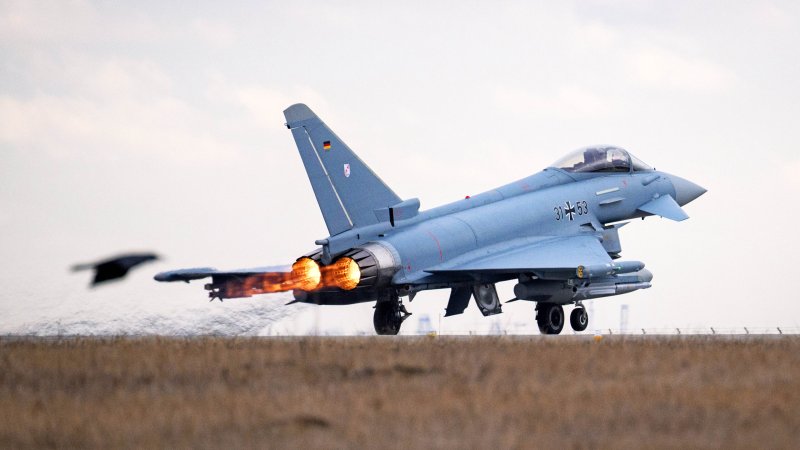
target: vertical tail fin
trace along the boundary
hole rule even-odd
[[[291,131],[297,146],[330,235],[335,235],[353,228],[378,223],[375,210],[398,204],[401,200],[336,134],[332,132],[312,110],[303,104],[295,104],[285,110],[286,124]]]

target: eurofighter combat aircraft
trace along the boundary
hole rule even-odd
[[[622,294],[651,287],[652,274],[638,261],[620,261],[621,247],[618,233],[625,220],[654,215],[680,221],[689,217],[681,208],[704,193],[705,189],[685,179],[653,169],[620,147],[598,146],[577,150],[540,172],[501,187],[423,212],[418,199],[401,199],[305,104],[295,104],[284,111],[287,127],[291,130],[330,235],[315,242],[318,248],[298,258],[291,266],[225,271],[210,268],[186,269],[159,273],[154,278],[159,281],[187,281],[211,277],[212,282],[204,286],[212,300],[244,297],[271,292],[292,291],[296,302],[333,306],[376,301],[373,322],[377,334],[397,334],[409,313],[400,299],[431,289],[451,289],[445,317],[463,313],[472,297],[484,317],[502,312],[495,283],[516,279],[515,299],[536,302],[536,321],[542,334],[559,334],[565,323],[563,305],[574,305],[569,318],[573,330],[583,331],[589,323],[583,300]]]

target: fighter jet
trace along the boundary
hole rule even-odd
[[[682,177],[655,170],[619,146],[594,146],[576,150],[540,172],[489,191],[421,212],[418,198],[401,199],[305,104],[295,104],[284,111],[287,129],[291,130],[330,236],[314,241],[317,248],[299,257],[291,266],[227,271],[210,268],[176,270],[155,275],[157,281],[187,281],[209,277],[212,281],[204,286],[212,300],[243,297],[272,292],[293,291],[294,301],[329,306],[375,301],[373,324],[377,334],[396,335],[409,314],[401,298],[412,300],[420,290],[450,289],[445,317],[463,313],[471,298],[485,317],[503,312],[495,284],[516,279],[514,300],[534,301],[538,327],[543,334],[559,334],[565,325],[564,305],[573,305],[569,323],[574,330],[583,332],[589,323],[583,300],[622,294],[651,287],[652,275],[640,261],[621,261],[620,228],[633,219],[655,215],[678,221],[688,218],[682,207],[707,191]]]
[[[77,264],[72,267],[72,271],[92,270],[96,271],[89,287],[93,287],[98,284],[119,279],[124,278],[131,269],[146,262],[157,260],[158,256],[152,253],[131,253],[117,256],[96,262],[83,264]]]

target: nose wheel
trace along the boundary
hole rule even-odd
[[[579,306],[574,308],[570,315],[570,324],[573,330],[578,332],[583,331],[587,328],[588,324],[588,314],[586,310],[583,306]]]

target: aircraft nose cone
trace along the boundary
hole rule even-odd
[[[676,196],[675,201],[681,206],[685,205],[707,192],[707,190],[700,186],[690,181],[680,177],[675,176],[671,176],[671,181],[675,190]]]

